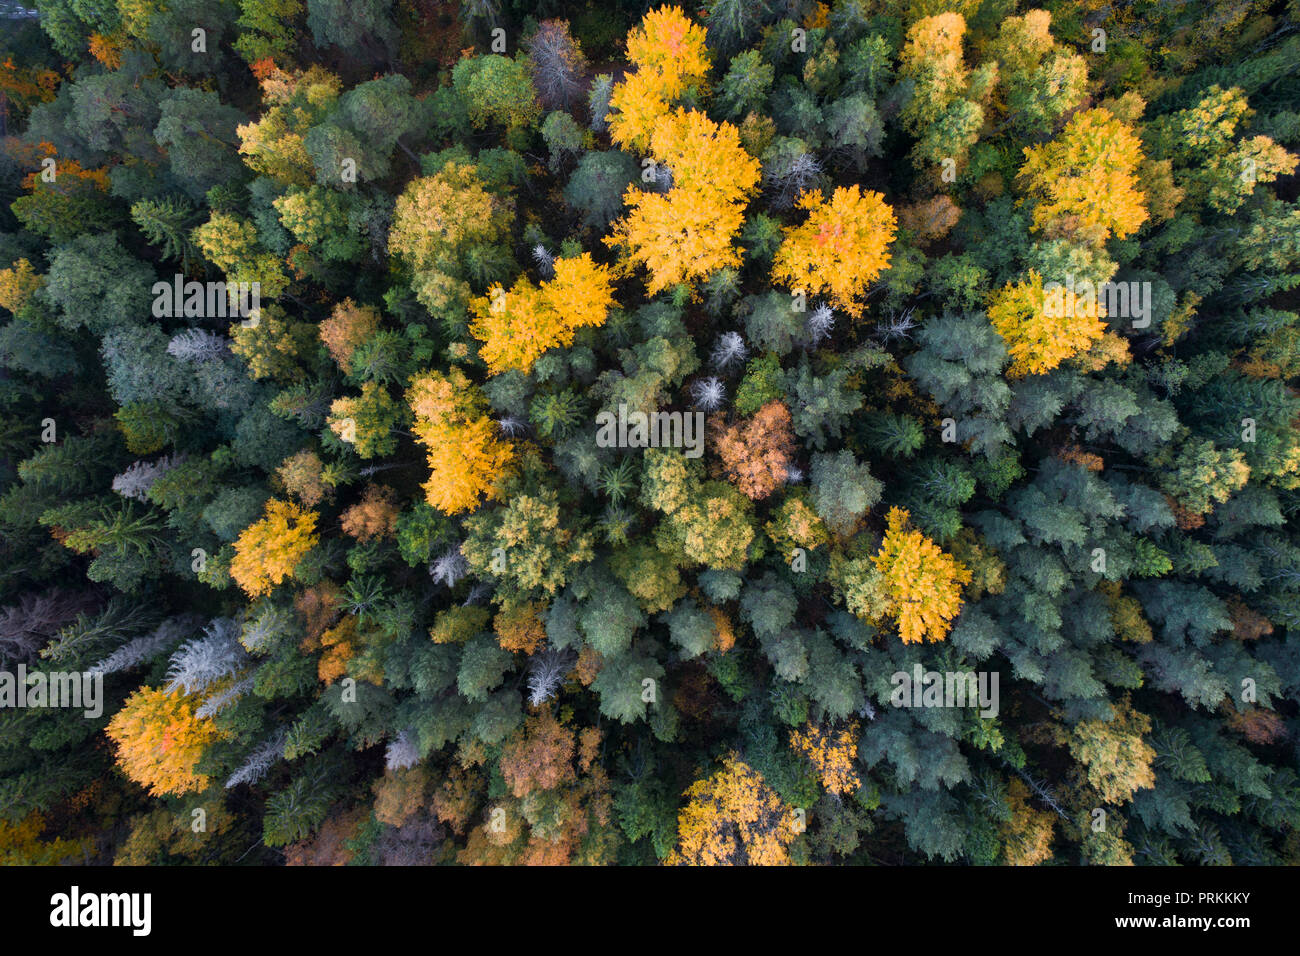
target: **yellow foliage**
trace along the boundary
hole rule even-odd
[[[1052,859],[1051,844],[1053,834],[1054,820],[1050,812],[1033,809],[1028,802],[1029,790],[1020,779],[1011,779],[1007,789],[1007,800],[1010,816],[1000,824],[999,831],[1007,864],[1015,866],[1032,866]]]
[[[1148,218],[1144,195],[1138,188],[1139,168],[1144,158],[1137,133],[1106,110],[1098,108],[1075,113],[1059,137],[1048,143],[1024,149],[1025,161],[1017,177],[1030,197],[1037,200],[1033,208],[1034,228],[1066,236],[1078,236],[1101,244],[1113,235],[1123,239],[1137,230]]]
[[[576,330],[588,326],[597,327],[603,324],[614,301],[609,270],[595,263],[587,252],[575,258],[557,259],[554,263],[554,278],[536,287],[522,275],[507,294],[496,289],[492,296],[478,298],[471,303],[473,314],[470,332],[485,343],[479,353],[493,375],[512,368],[528,373],[537,358],[552,347],[566,347],[571,344]]]
[[[341,81],[322,67],[314,66],[303,72],[293,74],[272,67],[261,79],[264,111],[257,121],[237,127],[241,142],[239,150],[248,168],[291,185],[308,186],[314,180],[314,166],[306,149],[305,138],[307,131],[319,122],[333,106],[341,91]]]
[[[796,834],[796,817],[758,773],[732,754],[712,776],[697,781],[685,792],[689,802],[679,811],[678,824],[679,843],[665,862],[670,865],[788,865],[790,861],[788,849]]]
[[[812,764],[824,789],[831,794],[841,795],[855,792],[862,784],[855,768],[860,728],[855,720],[838,730],[827,730],[811,724],[805,730],[791,730],[790,743],[793,750],[807,758]]]
[[[14,262],[11,267],[0,271],[0,306],[13,313],[17,313],[30,296],[44,284],[44,278],[36,274],[29,260],[23,258]]]
[[[1149,717],[1133,709],[1130,699],[1126,697],[1114,707],[1115,715],[1111,721],[1083,721],[1075,725],[1065,739],[1073,757],[1086,768],[1087,779],[1106,803],[1124,803],[1130,801],[1137,790],[1155,787],[1155,776],[1152,766],[1157,753],[1142,737],[1151,731],[1152,723]]]
[[[646,14],[640,25],[629,33],[627,44],[628,58],[636,68],[611,93],[610,135],[613,142],[626,149],[644,151],[649,144],[657,121],[669,110],[670,104],[684,93],[689,86],[704,82],[709,67],[705,30],[690,21],[678,7],[663,7]]]
[[[266,505],[263,518],[243,531],[235,543],[235,555],[230,564],[230,575],[250,598],[266,594],[293,574],[301,560],[320,540],[315,530],[318,514],[286,501],[271,499]]]
[[[423,487],[429,504],[449,514],[473,510],[484,496],[494,499],[496,483],[509,472],[514,452],[510,444],[498,440],[496,425],[486,413],[486,401],[461,370],[453,368],[447,376],[433,371],[416,378],[407,392],[407,400],[415,415],[414,433],[427,450],[431,476]]]
[[[629,187],[624,198],[630,212],[613,226],[613,234],[604,240],[610,246],[624,246],[631,259],[647,267],[650,276],[647,287],[651,295],[684,281],[706,277],[719,268],[740,265],[740,256],[731,241],[743,224],[743,205],[758,183],[761,165],[741,147],[738,130],[729,123],[715,124],[702,113],[680,109],[656,121],[650,145],[653,156],[672,170],[673,188],[667,193],[643,191],[634,185]]]
[[[195,769],[206,748],[221,736],[212,721],[195,715],[195,701],[178,690],[171,693],[146,687],[135,691],[108,724],[105,732],[117,747],[117,762],[129,778],[147,788],[154,797],[169,794],[177,795],[205,789],[210,779]]]
[[[887,601],[887,613],[896,619],[902,640],[906,643],[944,640],[962,606],[961,586],[972,581],[971,571],[925,536],[908,526],[909,512],[894,506],[887,516],[887,530],[879,552],[871,560],[881,576],[881,586]]]
[[[260,246],[256,227],[250,220],[241,220],[222,212],[213,212],[207,222],[195,228],[191,234],[193,240],[205,256],[215,264],[226,274],[228,283],[258,283],[259,299],[274,298],[283,293],[289,281],[277,257]]]
[[[434,176],[419,178],[409,183],[397,199],[389,241],[389,253],[404,257],[415,270],[434,270],[446,257],[454,256],[460,246],[470,243],[496,241],[507,231],[513,212],[511,204],[489,193],[484,187],[473,165],[451,162]]]
[[[671,6],[649,11],[639,25],[630,32],[627,39],[627,57],[640,70],[653,70],[664,76],[680,78],[686,81],[699,81],[708,73],[709,61],[706,46],[706,31],[687,18],[680,7]]]
[[[906,120],[912,132],[917,132],[937,118],[947,104],[965,88],[969,75],[963,60],[962,39],[966,29],[966,20],[959,12],[945,12],[918,20],[908,30],[907,39],[900,54],[900,76],[914,80],[915,92],[905,111]]]
[[[1032,270],[1027,281],[1007,285],[992,296],[988,312],[990,322],[1005,342],[1011,359],[1008,375],[1014,377],[1044,373],[1055,368],[1067,359],[1087,350],[1104,336],[1106,327],[1101,320],[1105,310],[1095,298],[1048,295],[1044,293],[1042,277]]]
[[[772,266],[772,280],[810,295],[827,294],[836,306],[857,317],[863,310],[860,299],[890,261],[888,249],[896,233],[897,222],[892,210],[877,191],[863,193],[857,185],[849,188],[838,187],[827,204],[817,190],[804,194],[799,201],[799,207],[809,210],[809,218],[801,225],[787,229]]]
[[[15,825],[0,816],[0,866],[58,865],[65,862],[73,862],[69,858],[81,855],[85,848],[83,842],[57,838],[44,842],[40,837],[45,828],[45,819],[37,812],[33,811]]]

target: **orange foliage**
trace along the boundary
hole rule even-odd
[[[522,798],[535,790],[551,790],[576,779],[576,774],[572,763],[576,741],[573,732],[558,722],[548,709],[527,719],[523,729],[512,736],[503,746],[500,767],[507,786],[515,797]]]
[[[340,524],[344,532],[362,542],[387,537],[393,533],[398,513],[395,493],[391,488],[371,484],[364,490],[362,501],[352,506],[341,515]]]
[[[330,317],[320,323],[319,332],[321,340],[340,369],[346,374],[352,374],[351,358],[355,350],[379,330],[380,318],[378,311],[372,307],[356,305],[350,297],[336,305]]]
[[[762,406],[750,420],[722,428],[715,439],[715,445],[728,478],[736,484],[740,491],[752,500],[761,500],[785,483],[789,463],[794,452],[794,439],[791,416],[787,407],[779,400],[772,400]]]

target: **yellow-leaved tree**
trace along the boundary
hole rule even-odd
[[[513,447],[497,438],[497,426],[488,415],[486,400],[460,369],[454,368],[446,375],[433,371],[414,378],[407,393],[407,400],[415,416],[414,433],[427,450],[431,478],[423,485],[429,505],[450,514],[473,510],[484,497],[494,498],[497,481],[509,472],[513,461]]]
[[[685,792],[688,802],[678,814],[679,844],[665,861],[669,865],[783,865],[791,862],[788,849],[797,832],[795,814],[766,783],[761,775],[732,753],[718,771],[704,779],[698,780]]]
[[[945,638],[962,606],[961,587],[972,581],[972,571],[920,532],[910,527],[908,511],[894,506],[888,513],[886,533],[878,553],[870,559],[853,559],[839,568],[837,574],[849,610],[862,619],[876,622],[889,618],[894,620],[904,643],[938,642]]]
[[[1075,113],[1057,139],[1024,150],[1025,161],[1017,177],[1028,196],[1035,200],[1032,216],[1034,228],[1052,235],[1075,236],[1101,244],[1111,237],[1125,238],[1137,230],[1149,217],[1143,192],[1138,188],[1138,169],[1144,158],[1140,140],[1134,130],[1101,107]]]
[[[887,515],[887,530],[879,552],[871,559],[882,578],[882,583],[889,602],[889,614],[896,619],[901,637],[905,643],[943,640],[962,605],[961,586],[971,582],[972,572],[920,532],[910,528],[908,511],[895,507]]]
[[[630,212],[614,224],[612,235],[604,239],[609,246],[622,246],[631,260],[645,266],[650,273],[647,288],[651,295],[682,282],[706,277],[720,268],[739,265],[741,256],[731,241],[742,226],[744,204],[755,189],[760,175],[760,164],[740,145],[739,130],[727,123],[716,124],[702,113],[680,109],[657,120],[650,142],[652,156],[671,170],[673,186],[667,193],[644,191],[635,185],[629,187],[624,198]]]
[[[856,186],[836,188],[829,202],[824,202],[820,191],[809,191],[799,198],[798,205],[811,213],[803,224],[786,229],[784,239],[773,261],[772,280],[793,290],[801,290],[810,295],[826,294],[836,306],[855,316],[861,315],[864,307],[860,301],[870,285],[890,263],[889,247],[896,233],[897,221],[892,209],[878,192],[863,192]]]
[[[320,541],[315,531],[317,513],[286,501],[271,499],[265,506],[264,517],[244,530],[235,542],[235,555],[230,564],[230,575],[247,595],[254,597],[265,595],[293,574],[301,560]]]
[[[177,689],[172,693],[145,687],[135,691],[109,722],[105,732],[117,747],[117,762],[129,778],[147,788],[153,796],[176,795],[206,789],[210,778],[197,772],[196,767],[206,748],[221,737],[211,719],[196,717],[195,701]]]
[[[554,277],[537,288],[523,275],[508,292],[498,289],[491,295],[472,301],[471,333],[483,342],[480,354],[493,375],[512,368],[528,373],[538,357],[550,348],[571,345],[576,329],[603,324],[614,301],[610,272],[606,267],[596,264],[587,252],[577,257],[554,260]]]
[[[861,786],[861,779],[855,767],[857,757],[860,728],[856,721],[850,721],[847,725],[834,729],[810,723],[805,729],[795,729],[790,732],[790,744],[792,749],[810,761],[823,787],[828,793],[839,795],[852,793]]]
[[[1011,359],[1007,374],[1013,378],[1033,374],[1042,374],[1055,368],[1067,359],[1085,351],[1104,336],[1107,327],[1101,320],[1106,312],[1095,297],[1045,294],[1041,276],[1031,269],[1026,280],[1006,286],[992,295],[988,311],[990,322],[1005,342]]]
[[[649,144],[656,122],[689,87],[703,83],[709,67],[705,30],[688,19],[679,7],[662,7],[646,14],[640,25],[630,32],[627,41],[628,58],[635,68],[611,92],[609,121],[611,140],[624,149],[643,152]]]

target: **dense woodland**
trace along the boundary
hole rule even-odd
[[[103,674],[103,714],[50,706],[0,709],[0,862],[146,864],[1268,864],[1300,862],[1300,647],[1288,628],[1299,621],[1300,377],[1300,3],[1262,0],[721,0],[691,11],[624,0],[34,0],[34,9],[3,0],[0,45],[0,671]],[[597,418],[617,410],[704,415],[703,451],[599,441]],[[898,706],[891,675],[921,672],[997,674],[996,714],[965,706]],[[260,289],[253,305],[167,296],[191,281]],[[1130,301],[1058,296],[1061,286],[1134,290]]]

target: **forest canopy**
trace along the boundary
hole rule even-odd
[[[1300,554],[1300,72],[1300,0],[1103,3],[1085,0],[716,0],[703,10],[625,0],[183,0],[36,0],[1,6],[0,49],[0,675],[84,675],[102,707],[55,707],[0,684],[0,862],[143,864],[1300,864]]]

